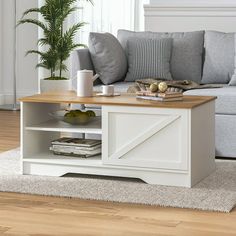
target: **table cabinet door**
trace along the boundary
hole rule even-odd
[[[188,161],[190,154],[190,120],[189,122],[190,112],[188,109],[145,108],[140,107],[104,106],[102,110],[102,131],[103,143],[102,156],[103,164],[112,165],[120,165],[130,167],[147,168],[151,169],[188,170],[189,165]]]

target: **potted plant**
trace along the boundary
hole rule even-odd
[[[78,9],[75,4],[78,0],[45,0],[45,4],[39,8],[33,8],[28,10],[24,12],[22,19],[19,21],[18,25],[22,24],[29,23],[33,24],[37,26],[41,29],[43,33],[43,37],[38,40],[38,45],[44,47],[45,51],[33,50],[28,51],[26,55],[33,53],[39,55],[40,60],[36,67],[41,67],[46,69],[50,71],[50,76],[46,78],[40,80],[40,88],[41,92],[57,91],[66,90],[70,90],[71,85],[71,81],[67,78],[63,76],[63,72],[68,70],[65,62],[69,57],[72,51],[78,47],[83,47],[86,45],[74,43],[74,38],[76,34],[85,24],[84,22],[79,22],[73,25],[69,29],[64,29],[65,22],[69,15]],[[36,19],[24,18],[29,14],[35,12],[42,16],[42,21]],[[92,0],[85,0],[90,2]]]

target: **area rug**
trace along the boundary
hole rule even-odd
[[[191,189],[180,187],[173,187],[154,185],[150,185],[137,180],[126,179],[89,176],[59,177],[25,176],[20,174],[20,154],[19,149],[16,149],[0,154],[0,192],[12,192],[53,196],[68,197],[92,200],[97,200],[117,202],[143,204],[168,207],[186,208],[222,212],[230,212],[236,204],[236,161],[217,161],[217,168],[215,172]]]

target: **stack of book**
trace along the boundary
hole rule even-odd
[[[149,91],[140,91],[136,93],[138,99],[142,99],[156,101],[161,101],[165,102],[172,101],[179,101],[183,100],[183,93],[179,92],[175,92],[157,93],[153,93]]]
[[[51,146],[50,149],[55,155],[72,156],[86,158],[97,155],[101,154],[101,140],[84,139],[76,138],[68,138],[65,137],[58,139],[51,142]]]

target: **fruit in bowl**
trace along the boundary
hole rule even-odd
[[[94,111],[90,110],[86,111],[86,113],[91,117],[95,117],[96,115]]]
[[[97,120],[100,120],[101,118],[100,116],[96,116],[95,112],[91,110],[86,111],[78,110],[71,110],[69,111],[61,110],[55,112],[49,113],[50,116],[59,121],[64,121],[62,122],[68,123],[74,125],[85,125],[90,122]]]
[[[96,117],[96,116],[95,112],[90,110],[86,111],[76,110],[73,110],[66,112],[64,116],[64,120],[66,123],[75,124],[73,125],[80,124],[84,124],[88,123],[91,119],[92,117]]]

